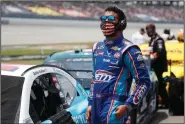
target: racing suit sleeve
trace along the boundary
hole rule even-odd
[[[136,87],[133,92],[129,96],[125,103],[125,105],[127,105],[129,111],[130,109],[134,107],[135,108],[141,101],[145,95],[146,95],[150,88],[150,79],[149,74],[144,62],[141,51],[137,48],[135,47],[133,47],[129,49],[128,50],[126,53],[123,57],[125,66],[127,67],[136,83]]]
[[[94,53],[97,43],[95,43],[92,50],[92,67],[93,65],[92,79],[90,89],[90,91],[88,97],[88,106],[91,106],[92,105],[92,101],[93,87],[93,83],[92,82],[94,79],[95,74],[94,71],[95,62]]]

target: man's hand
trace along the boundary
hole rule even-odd
[[[155,59],[156,58],[158,57],[156,52],[153,54]]]
[[[126,113],[127,109],[127,105],[121,105],[117,107],[116,110],[116,114],[115,112],[116,116],[117,121],[118,120]]]
[[[86,111],[86,118],[89,124],[91,123],[91,106],[88,106],[87,110]]]

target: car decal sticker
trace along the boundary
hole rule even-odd
[[[9,71],[13,72],[17,70],[18,69],[20,69],[16,66],[8,65],[1,65],[1,70],[5,71]]]

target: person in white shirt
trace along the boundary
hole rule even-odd
[[[174,35],[170,30],[171,29],[164,29],[164,31],[162,35],[161,36],[165,41],[170,40],[175,40],[176,39]]]
[[[134,33],[132,36],[132,40],[131,40],[133,44],[137,44],[137,45],[145,43],[146,39],[144,35],[145,33],[144,27],[143,29],[142,27],[139,32]]]

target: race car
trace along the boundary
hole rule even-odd
[[[63,69],[53,65],[25,65],[5,64],[1,64],[1,119],[1,123],[45,123],[65,124],[82,123],[87,123],[85,116],[85,112],[88,105],[87,94],[79,83],[67,72]]]
[[[92,80],[92,50],[90,49],[85,49],[83,50],[73,50],[62,52],[57,52],[50,55],[45,59],[43,63],[45,64],[54,65],[61,67],[68,71],[74,78],[80,82],[87,93],[89,93],[91,78]],[[155,74],[150,68],[150,62],[148,58],[148,56],[143,56],[150,75],[150,78],[152,83],[151,88],[147,96],[143,98],[143,99],[137,110],[133,110],[133,115],[132,113],[131,119],[133,119],[132,123],[133,122],[140,124],[141,123],[145,123],[149,122],[157,110],[158,106],[158,100],[157,98],[158,90],[157,88],[158,82],[157,78]],[[132,91],[136,85],[133,79],[133,84],[131,87],[130,92],[132,92]]]

